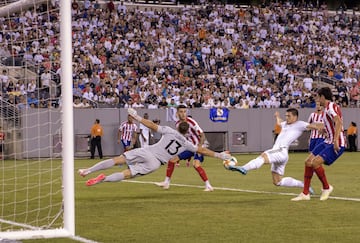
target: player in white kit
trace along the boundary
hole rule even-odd
[[[291,108],[286,110],[286,121],[282,121],[280,117],[278,112],[275,112],[275,116],[278,124],[280,125],[282,129],[275,142],[272,148],[263,152],[260,156],[250,161],[246,164],[242,166],[230,166],[228,170],[237,171],[245,175],[246,175],[248,171],[260,168],[264,164],[271,164],[271,170],[272,174],[273,184],[277,186],[292,187],[303,187],[304,183],[298,180],[291,177],[283,177],[285,172],[285,168],[289,158],[288,153],[289,148],[290,144],[296,140],[305,131],[311,129],[315,129],[320,130],[324,127],[322,123],[309,123],[302,121],[298,121],[298,109]]]
[[[148,174],[158,169],[161,165],[166,163],[173,157],[186,150],[199,153],[224,160],[231,157],[230,153],[224,152],[218,153],[203,147],[194,145],[186,139],[185,134],[187,133],[189,126],[186,122],[179,124],[178,131],[166,126],[160,126],[147,119],[141,118],[133,108],[128,108],[128,114],[130,115],[136,120],[153,130],[162,134],[161,140],[157,143],[144,148],[139,148],[124,152],[122,155],[110,159],[104,160],[87,169],[81,169],[77,172],[82,176],[85,176],[89,174],[100,170],[104,170],[116,165],[120,165],[127,164],[128,168],[121,172],[114,173],[108,176],[101,174],[94,178],[90,179],[86,182],[87,187],[103,182],[114,182]]]

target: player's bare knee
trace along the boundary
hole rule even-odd
[[[264,163],[267,164],[271,163],[269,161],[268,155],[266,153],[262,153],[259,157],[262,157],[264,159]]]
[[[121,156],[118,156],[114,158],[113,157],[114,165],[121,165],[125,164],[126,160],[124,156],[123,155],[119,155]]]
[[[196,168],[200,167],[201,166],[201,162],[197,160],[194,160],[193,163],[193,167]]]
[[[312,166],[313,168],[317,168],[323,163],[323,159],[320,157],[319,156],[315,157],[312,161]]]
[[[169,162],[174,163],[178,162],[179,161],[179,157],[177,156],[174,157],[169,160]]]
[[[309,159],[311,158],[307,158],[305,161],[305,165],[308,167],[312,167],[312,164],[313,158]]]
[[[272,180],[274,185],[276,186],[280,186],[281,184],[282,176],[274,172],[272,172]]]
[[[124,174],[124,178],[127,179],[129,179],[133,177],[130,170],[128,169],[124,170],[122,173]]]
[[[273,185],[279,187],[277,186],[281,186],[281,178],[273,178]]]

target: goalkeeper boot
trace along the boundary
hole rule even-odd
[[[242,174],[245,175],[247,174],[247,170],[240,166],[235,166],[229,165],[228,169],[232,171],[237,171]]]
[[[106,176],[103,174],[101,174],[96,177],[88,180],[86,183],[87,186],[92,186],[101,182],[105,180]]]

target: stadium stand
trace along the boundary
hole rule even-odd
[[[359,87],[359,16],[355,13],[342,11],[330,12],[325,4],[308,12],[308,6],[295,6],[288,4],[273,3],[268,5],[254,6],[225,5],[220,2],[195,5],[181,5],[173,1],[152,2],[92,1],[73,1],[73,43],[74,57],[73,62],[74,96],[80,99],[87,99],[91,107],[116,107],[133,106],[141,96],[140,103],[146,107],[150,104],[146,99],[152,92],[158,98],[150,102],[156,105],[165,97],[169,105],[173,99],[176,105],[180,100],[191,107],[199,96],[199,104],[209,103],[209,106],[230,104],[230,108],[241,109],[245,108],[296,107],[314,107],[312,95],[319,86],[330,85],[335,92],[337,101],[344,107],[359,107],[359,101],[350,102],[350,89],[354,83]],[[37,98],[58,100],[53,107],[57,107],[61,104],[59,82],[59,52],[57,16],[58,1],[52,1],[52,5],[36,9],[36,14],[30,10],[22,12],[19,16],[4,16],[13,23],[10,29],[3,20],[2,25],[0,52],[2,57],[0,70],[11,70],[19,66],[24,67],[35,75]],[[40,42],[35,43],[27,43],[27,36],[18,35],[17,26],[31,22],[35,25]],[[21,80],[27,88],[34,77],[28,78],[17,76],[11,71],[9,74],[16,84]],[[47,69],[51,75],[50,87],[43,87],[41,78]],[[8,98],[9,83],[3,81],[2,98],[6,102]],[[19,104],[20,96],[15,94],[15,105]],[[14,91],[18,91],[19,86],[15,85]],[[30,92],[23,95],[29,96]]]

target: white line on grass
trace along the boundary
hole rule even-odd
[[[80,236],[72,236],[74,237],[69,237],[72,239],[80,242],[87,243],[99,243],[99,242],[84,238]]]
[[[230,191],[245,192],[249,193],[266,194],[286,195],[289,196],[296,196],[299,194],[290,193],[276,192],[262,191],[250,190],[233,188],[219,187],[215,187],[213,188],[217,190]],[[332,196],[329,197],[329,198],[337,200],[351,201],[355,201],[360,202],[360,198],[337,197]],[[153,184],[156,182],[146,181],[127,180],[123,180],[123,182],[137,183],[144,184]],[[198,188],[203,188],[203,186],[190,185],[184,184],[171,184],[171,186],[185,187]],[[320,197],[318,196],[313,196],[316,197]]]

